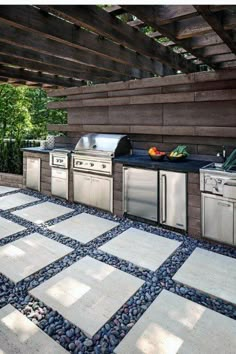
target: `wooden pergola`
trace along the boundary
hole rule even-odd
[[[81,86],[90,83],[101,83],[170,75],[181,73],[189,73],[205,70],[218,70],[236,67],[236,6],[226,5],[207,6],[203,5],[194,6],[186,5],[164,5],[108,6],[104,8],[93,5],[59,5],[55,6],[1,5],[0,10],[0,82],[4,83],[9,82],[15,84],[26,84],[30,86],[40,86],[45,88]],[[148,28],[148,32],[144,33],[143,30]]]

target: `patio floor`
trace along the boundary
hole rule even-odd
[[[236,343],[235,335],[236,329],[236,252],[235,248],[193,239],[171,231],[123,218],[119,218],[98,210],[44,196],[39,193],[20,190],[10,190],[0,187],[0,274],[0,352],[9,353],[40,353],[41,348],[48,353],[81,353],[154,354],[197,353],[212,354],[217,351],[226,354],[234,354]]]

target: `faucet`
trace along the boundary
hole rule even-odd
[[[222,146],[222,153],[218,152],[216,156],[218,157],[222,157],[224,162],[226,161],[226,150],[225,146]]]

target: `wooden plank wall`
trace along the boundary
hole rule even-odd
[[[134,148],[148,148],[154,144],[167,152],[179,144],[188,144],[190,153],[205,155],[214,155],[221,150],[222,145],[227,146],[229,152],[236,146],[236,70],[231,71],[202,73],[139,80],[127,82],[98,85],[93,87],[77,88],[61,90],[57,95],[69,94],[64,102],[49,103],[49,107],[55,109],[66,109],[68,113],[68,125],[49,125],[49,130],[62,131],[68,136],[57,139],[58,143],[75,143],[81,135],[88,132],[125,133],[129,134]]]

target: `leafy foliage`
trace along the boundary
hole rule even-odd
[[[42,139],[46,137],[47,133],[47,123],[66,123],[66,112],[61,110],[51,110],[47,109],[47,102],[58,100],[58,99],[47,98],[47,93],[41,89],[34,89],[23,86],[19,87],[15,87],[9,84],[0,86],[0,139],[7,138],[21,140],[25,138],[34,139]]]
[[[26,146],[39,145],[34,142],[28,141],[28,139],[44,139],[47,135],[47,123],[66,123],[66,112],[59,110],[51,110],[47,109],[47,103],[55,99],[48,98],[46,91],[39,89],[34,89],[23,86],[15,87],[9,84],[0,85],[0,171],[12,173],[22,173],[22,166],[23,162],[21,148]]]

